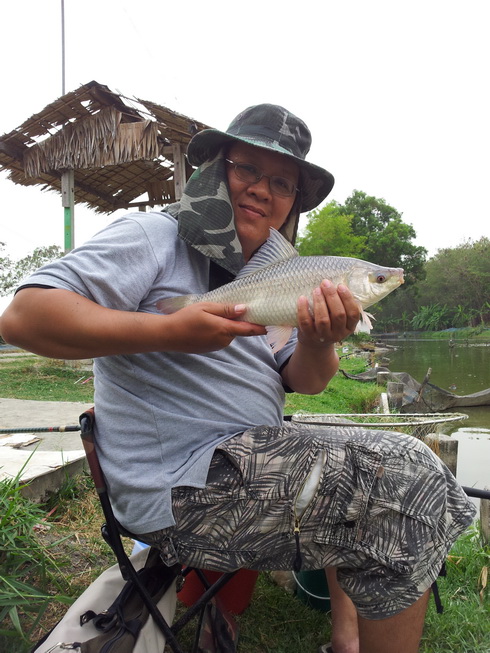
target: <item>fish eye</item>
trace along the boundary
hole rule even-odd
[[[376,279],[377,283],[384,283],[387,279],[386,275],[379,273],[378,275],[377,273]]]

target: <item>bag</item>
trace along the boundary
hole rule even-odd
[[[131,581],[124,581],[117,563],[101,574],[73,604],[59,623],[32,649],[30,653],[59,653],[70,650],[79,653],[155,653],[164,649],[165,637],[153,620]],[[156,549],[147,548],[130,557],[132,563],[167,623],[171,624],[175,615],[176,601],[176,581],[172,570],[165,565]]]

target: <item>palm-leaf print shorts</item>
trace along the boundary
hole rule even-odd
[[[173,490],[173,507],[175,526],[139,537],[144,541],[159,547],[166,562],[171,565],[177,561],[196,567],[224,571],[245,568],[260,570],[317,569],[327,566],[336,566],[340,585],[352,599],[360,615],[369,619],[387,618],[408,607],[424,593],[436,579],[452,544],[473,520],[475,508],[444,464],[426,445],[414,437],[397,432],[377,431],[348,426],[319,427],[289,424],[282,427],[254,427],[220,445],[214,453],[205,488],[180,487]],[[315,469],[319,473],[312,485]]]

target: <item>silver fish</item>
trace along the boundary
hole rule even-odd
[[[232,282],[206,293],[161,299],[155,304],[160,312],[169,314],[193,303],[204,301],[247,305],[246,313],[240,319],[267,327],[267,339],[274,353],[282,348],[290,337],[293,327],[297,326],[297,301],[302,294],[308,298],[311,311],[313,304],[313,289],[318,287],[323,279],[328,279],[336,286],[341,283],[347,286],[359,304],[361,318],[356,331],[369,331],[372,327],[368,314],[364,310],[387,295],[403,283],[403,269],[383,267],[360,259],[330,256],[310,256],[300,257],[292,245],[277,231],[271,228],[269,238],[243,268]]]

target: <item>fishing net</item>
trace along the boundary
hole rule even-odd
[[[372,413],[362,414],[326,414],[304,413],[300,412],[292,415],[291,422],[323,426],[345,424],[351,426],[358,426],[364,428],[399,431],[423,439],[426,435],[443,433],[445,426],[451,423],[467,419],[468,415],[461,413],[441,413],[381,414]]]

